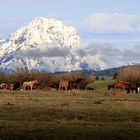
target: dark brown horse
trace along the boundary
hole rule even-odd
[[[132,94],[134,90],[136,94],[137,92],[138,94],[140,85],[139,83],[131,82],[129,85],[129,92],[132,92]]]
[[[84,79],[80,78],[75,81],[69,81],[69,90],[71,91],[73,87],[75,90],[79,89],[81,84],[83,80]]]
[[[108,90],[109,90],[113,89],[114,91],[114,84],[109,84],[108,86]]]

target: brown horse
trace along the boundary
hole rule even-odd
[[[30,87],[32,91],[33,87],[33,85],[38,83],[38,81],[36,80],[33,81],[25,82],[24,81],[23,86],[24,90],[26,90],[26,87]]]
[[[8,90],[12,90],[13,88],[13,84],[1,83],[0,85],[0,89]]]
[[[131,83],[127,82],[120,81],[116,82],[114,84],[114,89],[116,92],[118,88],[121,88],[121,91],[124,92],[125,92],[125,91],[129,85]],[[127,90],[127,92],[128,92],[128,91]]]
[[[68,87],[69,81],[65,80],[63,80],[61,79],[59,82],[59,91],[61,88],[65,88],[66,92]]]
[[[131,82],[130,81],[129,88],[129,90],[130,88],[129,93],[131,90],[132,94],[134,90],[137,94],[139,91],[140,84],[139,83]]]
[[[80,88],[80,86],[82,82],[83,79],[81,78],[75,81],[69,81],[69,90],[71,91],[73,87],[76,91],[76,89]]]

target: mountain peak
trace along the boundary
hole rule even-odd
[[[59,24],[62,26],[63,26],[63,23],[60,21],[52,18],[48,19],[42,17],[38,17],[34,19],[32,19],[27,28],[35,28],[33,29],[41,30],[41,28],[45,28],[46,31],[51,25],[51,27],[56,25]]]
[[[47,42],[55,42],[60,43],[60,46],[68,46],[66,47],[75,46],[79,46],[81,41],[80,42],[80,38],[76,30],[76,29],[71,26],[68,26],[64,25],[62,21],[51,18],[52,19],[41,18],[43,17],[39,17],[34,19],[27,25],[29,26],[20,29],[16,32],[12,34],[10,40],[17,40],[14,42],[21,44],[25,44],[30,45],[41,44]]]
[[[63,22],[54,18],[47,18],[41,17],[37,17],[33,19],[32,19],[29,24],[29,25],[33,26],[31,25],[38,25],[36,24],[42,25],[48,23],[54,24],[52,23],[57,24],[55,23],[59,24],[57,23],[63,24]]]
[[[42,17],[38,17],[29,22],[29,24],[25,27],[23,27],[19,29],[15,32],[10,35],[10,37],[0,44],[0,67],[7,68],[15,69],[20,67],[24,67],[32,69],[37,68],[45,69],[49,69],[50,65],[55,64],[55,69],[60,69],[59,61],[58,62],[57,56],[59,56],[61,62],[64,61],[62,65],[62,69],[66,69],[68,68],[70,64],[66,65],[65,61],[72,57],[73,54],[69,54],[71,48],[76,48],[81,47],[81,42],[80,37],[77,32],[75,28],[71,26],[67,26],[61,21],[53,18],[47,19]],[[65,49],[60,49],[60,48],[64,48]]]

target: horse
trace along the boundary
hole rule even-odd
[[[109,84],[108,86],[108,90],[114,89],[114,84]]]
[[[137,83],[132,83],[132,81],[129,85],[130,90],[133,94],[133,89],[137,94],[139,91],[139,87],[140,85]]]
[[[79,79],[75,81],[69,81],[69,90],[71,91],[72,88],[76,89],[75,90],[79,88],[80,88],[80,86],[82,82],[82,78]]]
[[[1,83],[0,86],[1,89],[8,90],[12,90],[13,88],[13,84]]]
[[[121,88],[121,91],[124,92],[125,92],[126,89],[127,93],[129,93],[129,86],[130,82],[117,81],[119,82],[115,82],[114,85],[114,89],[116,92],[118,88]]]
[[[33,85],[38,83],[38,81],[36,80],[32,81],[26,82],[28,81],[24,82],[23,83],[23,87],[25,91],[27,87],[30,87],[32,91],[33,87]]]
[[[61,79],[59,82],[59,91],[62,87],[63,88],[67,91],[68,86],[69,82],[69,81]]]

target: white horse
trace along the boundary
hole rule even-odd
[[[38,81],[36,80],[33,81],[25,82],[24,81],[23,86],[25,91],[27,86],[28,88],[28,85],[31,89],[32,90],[33,89],[33,85],[38,83]]]

